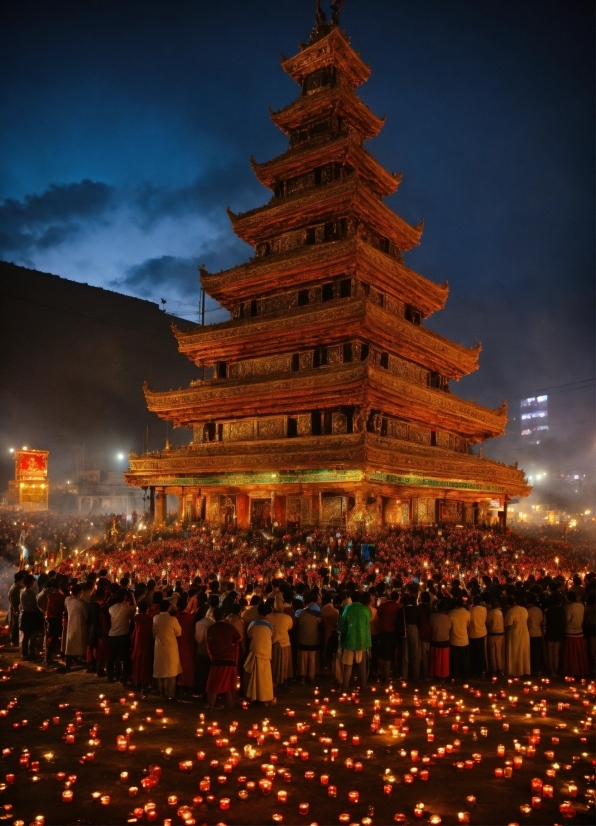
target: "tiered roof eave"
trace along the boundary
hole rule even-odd
[[[394,243],[402,251],[406,251],[419,244],[423,229],[423,222],[415,227],[409,224],[385,205],[359,178],[351,178],[316,189],[307,190],[296,195],[274,201],[241,214],[236,214],[228,208],[228,212],[235,235],[254,246],[258,243],[269,239],[278,234],[319,222],[335,220],[339,217],[355,217]]]
[[[332,113],[338,116],[346,118],[352,128],[365,140],[374,138],[379,134],[385,122],[385,118],[376,116],[370,109],[356,94],[351,88],[341,85],[318,91],[313,95],[300,97],[280,110],[270,112],[271,121],[287,135]]]
[[[295,373],[281,373],[231,379],[196,381],[187,390],[152,391],[145,385],[144,390],[148,409],[163,419],[185,428],[212,418],[216,409],[218,419],[241,418],[252,415],[292,414],[343,405],[380,409],[391,415],[453,431],[465,438],[481,441],[503,435],[507,422],[507,404],[496,410],[490,410],[473,402],[460,399],[445,391],[426,387],[390,373],[386,370],[366,362],[360,362],[302,371]]]
[[[328,345],[350,339],[372,340],[380,347],[432,371],[439,372],[448,379],[458,379],[477,370],[480,346],[469,348],[453,342],[426,328],[412,324],[365,298],[340,299],[333,302],[294,308],[281,315],[262,316],[228,321],[188,331],[174,330],[180,351],[198,365],[213,364],[217,361],[232,361],[278,354],[317,346],[323,341]]]
[[[358,175],[367,179],[370,186],[380,197],[385,197],[395,192],[401,182],[402,177],[401,173],[390,173],[357,141],[349,135],[330,140],[326,139],[320,141],[300,144],[288,150],[281,155],[267,162],[258,163],[252,157],[250,163],[256,178],[265,186],[272,189],[278,181],[296,177],[326,163],[338,162],[352,166]]]
[[[216,301],[229,310],[239,302],[248,300],[257,295],[265,295],[292,289],[298,289],[307,284],[348,273],[357,273],[359,278],[370,281],[371,285],[406,303],[411,302],[417,306],[425,317],[443,308],[448,297],[449,289],[447,282],[440,285],[415,272],[397,259],[373,247],[358,237],[312,246],[306,246],[270,256],[255,258],[229,269],[214,274],[201,269],[201,287]]]
[[[359,86],[367,81],[371,73],[370,67],[364,63],[358,54],[351,46],[348,39],[337,27],[333,26],[328,35],[302,47],[300,52],[294,56],[283,60],[281,68],[299,84],[305,77],[313,72],[331,65],[340,71],[355,86]]]

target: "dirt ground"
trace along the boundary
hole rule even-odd
[[[593,784],[595,686],[556,682],[473,682],[468,686],[435,686],[431,683],[377,685],[343,702],[324,675],[315,687],[294,685],[280,694],[277,706],[206,712],[201,702],[167,703],[152,695],[144,697],[79,670],[66,675],[39,668],[39,663],[21,663],[13,648],[0,648],[0,821],[27,826],[43,815],[46,824],[124,824],[129,823],[204,824],[329,824],[458,823],[458,813],[469,813],[470,824],[519,824],[594,823]],[[553,786],[553,798],[540,798],[540,807],[523,816],[519,805],[531,802],[533,777]],[[495,779],[495,768],[504,767],[517,755],[523,757],[521,768],[514,768],[510,779]],[[150,789],[142,788],[153,764],[162,768],[158,784]],[[265,795],[258,788],[268,766],[273,775],[271,794]],[[576,814],[566,821],[558,808],[564,800],[572,801]],[[117,751],[117,737],[127,733],[133,750]],[[528,749],[531,736],[539,736],[534,758],[514,748]],[[337,797],[330,797],[320,775],[329,775],[329,786],[337,786]],[[240,755],[237,766],[223,768],[233,749]],[[210,791],[200,791],[198,782],[210,776]],[[62,794],[70,784],[73,802],[63,802]],[[245,746],[252,746],[261,754],[245,757]],[[358,791],[358,803],[349,803],[348,792]],[[230,798],[229,810],[220,809],[220,798]],[[287,791],[287,802],[278,802],[277,791]],[[360,771],[345,765],[348,758],[361,765]],[[29,767],[20,765],[23,753],[29,752]],[[419,819],[415,814],[415,804],[425,803]],[[300,803],[309,803],[307,815],[299,812]],[[555,777],[549,780],[545,771],[555,766]],[[577,796],[573,799],[569,783],[577,785]],[[193,761],[186,771],[180,767],[181,761]],[[139,787],[135,797],[129,796],[129,787]],[[250,785],[246,801],[238,795]],[[496,753],[500,743],[505,747],[504,757]],[[377,713],[379,730],[371,731]],[[347,740],[340,739],[340,729],[347,731]],[[261,734],[261,744],[249,732]]]

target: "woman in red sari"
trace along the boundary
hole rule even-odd
[[[148,604],[143,601],[138,604],[138,612],[133,619],[134,628],[132,636],[132,679],[134,684],[142,690],[146,690],[151,687],[153,676],[154,641],[153,634],[153,617],[148,614]]]
[[[182,668],[182,672],[178,677],[178,684],[185,695],[192,695],[194,689],[195,683],[196,642],[194,637],[195,625],[194,615],[187,610],[187,595],[183,594],[180,598],[178,606],[179,610],[176,616],[182,631],[181,636],[177,638],[180,660]]]

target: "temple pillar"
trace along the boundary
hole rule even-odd
[[[273,523],[277,523],[279,527],[285,526],[286,522],[286,497],[284,496],[275,495],[273,501],[273,510],[272,517]]]
[[[185,500],[186,498],[183,487],[180,487],[178,495],[178,507],[177,518],[179,523],[185,522]]]
[[[166,511],[167,499],[164,487],[155,488],[156,492],[155,511],[155,524],[159,526],[164,524],[166,517]]]
[[[150,493],[149,498],[149,520],[154,523],[155,519],[155,487],[150,487],[149,490]]]
[[[248,494],[237,494],[236,499],[236,506],[237,526],[242,529],[248,529],[250,522],[250,499]]]

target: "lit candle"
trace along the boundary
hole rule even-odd
[[[470,822],[470,813],[468,812],[458,812],[458,822],[464,824],[469,824]]]
[[[230,807],[230,798],[221,798],[219,802],[219,806],[220,810],[224,811],[229,809]]]
[[[279,824],[283,822],[283,815],[279,813],[274,813],[272,816],[272,820],[274,824]]]
[[[473,795],[469,795],[466,797],[466,801],[468,805],[468,806],[472,807],[475,806],[476,802],[476,797]]]
[[[570,797],[575,798],[577,797],[577,791],[578,789],[576,784],[574,783],[568,783],[567,788],[567,793],[568,793]]]
[[[531,781],[531,791],[534,793],[539,793],[542,791],[543,783],[542,778],[533,778]]]
[[[129,773],[125,771],[124,771],[120,773],[120,781],[124,783],[128,780],[129,776]]]
[[[358,735],[353,735],[352,740],[352,745],[355,746],[359,746],[360,742],[360,736]]]
[[[138,787],[134,786],[130,786],[132,787],[129,787],[128,793],[130,797],[135,797],[138,793]]]
[[[525,804],[520,805],[520,813],[524,816],[528,816],[531,814],[532,808],[530,804],[525,803]]]
[[[427,769],[423,769],[419,772],[419,776],[422,781],[427,781],[429,776],[429,772]]]
[[[494,770],[494,774],[495,778],[500,779],[502,779],[504,775],[504,769],[500,767],[496,767]]]
[[[108,795],[103,795],[102,797],[101,795],[100,801],[102,805],[109,805],[110,801],[110,796]]]
[[[353,790],[348,792],[348,799],[351,804],[355,804],[358,803],[359,799],[359,793],[357,790]]]
[[[554,788],[552,785],[548,784],[543,784],[542,790],[542,794],[544,798],[553,798]]]
[[[70,803],[72,802],[74,794],[72,790],[68,789],[62,791],[62,798],[63,802]]]
[[[541,808],[542,798],[538,796],[533,796],[531,800],[531,804],[532,808],[537,809]]]
[[[320,777],[320,781],[321,785],[323,785],[327,786],[329,783],[329,775],[323,773]]]
[[[307,815],[309,811],[309,803],[307,802],[303,802],[299,804],[299,814],[302,815]]]
[[[505,755],[505,747],[503,744],[499,744],[497,747],[497,755],[502,757],[503,756]]]
[[[172,806],[176,806],[178,803],[178,797],[175,795],[169,795],[167,799],[167,801],[168,805]]]
[[[337,787],[333,785],[329,785],[327,789],[328,798],[329,797],[333,797],[334,799],[337,795]]]
[[[259,782],[259,787],[263,795],[267,795],[271,793],[272,784],[270,780],[266,779],[260,779]]]
[[[287,803],[288,796],[288,792],[284,790],[279,790],[277,793],[277,798],[278,802],[283,803]]]

